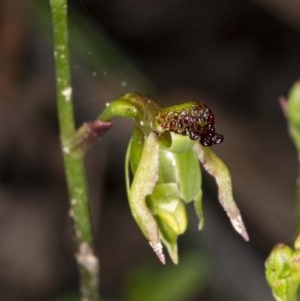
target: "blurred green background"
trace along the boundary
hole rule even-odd
[[[205,229],[198,233],[196,218],[191,210],[189,217],[189,231],[179,239],[180,264],[174,267],[169,260],[167,266],[161,266],[132,219],[127,202],[123,167],[126,148],[132,128],[131,121],[118,119],[110,132],[90,150],[86,160],[97,249],[101,267],[101,293],[105,301],[151,301],[274,300],[264,278],[264,260],[276,242],[291,243],[294,237],[295,217],[294,203],[297,166],[296,152],[288,137],[285,119],[278,104],[278,97],[287,93],[292,83],[300,77],[300,4],[298,0],[214,1],[172,0],[148,1],[123,0],[117,1],[90,0],[70,0],[70,45],[76,120],[78,124],[96,117],[108,102],[125,92],[141,92],[155,97],[162,106],[195,99],[208,103],[216,114],[216,129],[226,137],[223,144],[214,148],[227,164],[232,172],[235,196],[250,233],[250,242],[246,243],[235,233],[218,203],[215,183],[208,176],[204,177],[204,210],[206,217]],[[78,279],[73,253],[72,227],[68,217],[68,201],[58,137],[54,78],[53,45],[49,2],[35,0],[2,0],[0,4],[0,263],[0,301],[78,301]]]

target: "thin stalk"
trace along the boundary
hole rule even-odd
[[[93,241],[92,228],[88,200],[88,194],[83,157],[83,151],[77,148],[76,149],[71,146],[72,137],[74,137],[75,131],[74,114],[72,96],[72,91],[69,60],[68,33],[67,4],[67,0],[50,0],[52,14],[54,37],[54,53],[56,72],[57,101],[61,144],[69,196],[70,202],[70,215],[73,221],[74,231],[76,239],[77,249],[76,259],[78,264],[80,277],[81,297],[82,301],[99,301],[98,281],[99,267],[98,259],[94,254],[92,245]]]
[[[280,98],[280,103],[283,111],[287,119],[290,137],[295,145],[297,151],[298,157],[298,176],[297,180],[296,205],[296,235],[300,234],[300,79],[294,83],[290,90],[288,94],[288,99]]]
[[[300,232],[300,160],[298,163],[298,174],[296,182],[297,187],[296,194],[296,234],[297,236]],[[297,155],[300,156],[300,154]]]

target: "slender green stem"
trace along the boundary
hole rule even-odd
[[[68,37],[67,8],[67,0],[50,0],[50,4],[52,13],[54,36],[54,52],[56,72],[57,100],[61,143],[67,182],[70,201],[70,215],[73,220],[77,246],[77,251],[76,258],[79,266],[81,291],[82,301],[99,301],[98,282],[99,267],[98,260],[94,254],[92,246],[93,240],[91,221],[88,202],[88,195],[83,158],[83,155],[80,150],[71,147],[71,142],[75,132],[74,115],[72,97],[72,89],[70,75]]]
[[[298,164],[298,174],[296,182],[297,187],[296,194],[296,234],[299,234],[300,232],[300,161]],[[299,154],[298,155],[299,157]]]
[[[300,232],[300,113],[300,79],[294,83],[289,92],[287,102],[285,99],[281,99],[281,105],[284,113],[285,113],[288,123],[289,130],[290,136],[296,148],[298,156],[298,173],[297,184],[296,207],[296,234],[298,235]]]

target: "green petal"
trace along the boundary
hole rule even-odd
[[[191,150],[196,142],[195,140],[190,139],[190,137],[170,132],[162,136],[160,143],[163,149],[167,150],[167,151],[178,154]]]
[[[163,263],[165,262],[160,240],[159,231],[156,221],[146,203],[146,196],[152,193],[158,177],[158,163],[159,145],[157,136],[151,131],[149,135],[145,140],[144,147],[141,156],[140,161],[135,174],[133,180],[129,193],[129,202],[133,216],[145,236],[149,241],[156,254]]]
[[[191,149],[182,154],[178,154],[176,162],[177,164],[177,181],[182,199],[187,203],[193,201],[197,196],[202,195],[202,191],[201,186],[202,186],[201,171],[199,161],[193,149]]]
[[[163,243],[167,250],[169,255],[173,262],[173,263],[177,264],[178,262],[178,255],[177,240],[178,236],[167,224],[163,222],[159,219],[157,219],[157,223],[158,223],[162,238]]]
[[[203,229],[204,225],[204,216],[202,204],[202,189],[199,189],[198,193],[195,198],[194,201],[194,205],[195,211],[199,220],[198,229],[201,230]]]
[[[226,212],[235,230],[248,242],[249,238],[245,227],[239,210],[233,198],[232,189],[231,179],[230,174],[226,166],[223,162],[210,148],[204,147],[199,144],[195,144],[194,149],[199,159],[206,171],[214,177],[216,181],[218,188],[218,194],[219,200],[223,208]]]
[[[202,193],[201,190],[201,171],[197,156],[193,149],[195,142],[191,140],[188,136],[184,136],[172,133],[171,135],[172,141],[168,148],[164,147],[160,148],[159,161],[159,176],[158,183],[177,183],[181,195],[181,199],[187,203],[193,200]]]

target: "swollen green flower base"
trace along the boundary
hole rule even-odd
[[[184,233],[187,227],[187,217],[185,205],[193,201],[195,210],[199,219],[199,230],[204,226],[204,219],[202,205],[201,170],[199,160],[203,166],[216,180],[219,191],[219,199],[231,222],[236,231],[248,241],[248,235],[238,209],[233,198],[231,180],[228,170],[225,165],[207,146],[221,143],[223,139],[222,135],[215,132],[214,124],[215,118],[210,108],[203,103],[192,101],[176,106],[161,108],[152,98],[138,94],[127,94],[108,104],[99,118],[102,122],[110,122],[114,116],[120,116],[132,118],[135,122],[135,128],[129,144],[126,156],[126,164],[125,168],[127,192],[132,214],[141,230],[149,242],[161,262],[165,263],[162,244],[165,246],[173,262],[178,264],[177,241],[178,236]]]

